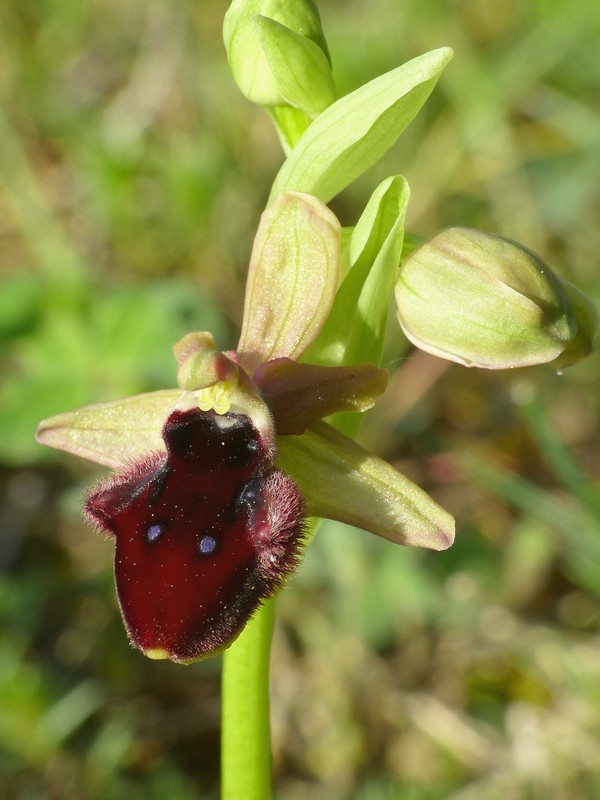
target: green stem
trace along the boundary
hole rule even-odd
[[[275,600],[271,599],[262,606],[231,647],[224,653],[222,682],[221,795],[222,800],[268,800],[271,796],[271,768],[269,674],[270,650],[274,618]]]

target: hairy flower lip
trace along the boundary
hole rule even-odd
[[[123,620],[133,645],[150,656],[188,663],[214,654],[231,644],[261,602],[275,593],[297,564],[304,537],[304,499],[294,482],[274,466],[273,456],[249,417],[228,412],[224,415],[192,408],[172,412],[163,426],[164,451],[151,454],[126,466],[89,493],[84,508],[87,517],[115,539],[115,578]]]

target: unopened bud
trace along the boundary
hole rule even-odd
[[[574,310],[566,287],[536,255],[514,242],[468,228],[452,228],[443,231],[416,249],[402,266],[395,290],[399,321],[407,337],[418,347],[440,357],[465,365],[495,369],[518,367],[551,362],[578,340],[577,317],[582,316],[581,344],[574,348],[575,361],[591,349],[591,325],[584,321],[590,316]]]
[[[570,303],[576,326],[576,331],[566,347],[553,364],[556,369],[560,370],[577,363],[591,353],[594,348],[594,343],[600,327],[600,317],[597,308],[587,296],[574,285],[568,281],[561,279],[562,286]]]
[[[323,97],[312,99],[318,107],[307,111],[320,111],[335,99],[330,69],[328,52],[317,9],[312,0],[233,0],[225,16],[223,34],[231,72],[242,93],[251,101],[264,106],[292,105],[301,108],[305,107],[306,93],[301,87],[309,83],[313,92],[323,93]],[[287,52],[287,61],[281,59],[281,51]],[[289,80],[290,73],[296,78],[293,82]]]

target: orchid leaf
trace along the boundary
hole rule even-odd
[[[345,363],[380,363],[389,306],[401,257],[404,237],[404,221],[410,190],[404,177],[399,175],[384,180],[374,191],[350,238],[350,256],[351,268],[338,290],[331,313],[317,338],[306,355],[306,361],[334,364]]]
[[[265,363],[255,372],[253,378],[274,417],[277,434],[299,434],[316,421],[336,412],[358,412],[370,408],[387,387],[389,373],[370,364],[332,367],[303,364],[283,358]]]
[[[113,468],[120,468],[135,459],[145,456],[152,452],[164,451],[164,442],[161,435],[164,422],[184,393],[179,388],[143,394],[110,402],[86,406],[75,411],[57,415],[41,422],[36,435],[38,442]]]
[[[440,48],[422,55],[391,71],[378,77],[332,104],[312,123],[300,139],[278,173],[270,197],[271,202],[283,191],[307,192],[327,202],[377,162],[392,145],[418,112],[433,89],[442,71],[453,55],[451,48]]]
[[[311,515],[338,520],[364,529],[396,543],[442,550],[450,547],[454,538],[454,519],[422,490],[384,461],[370,454],[350,439],[322,421],[313,426],[302,435],[282,437],[278,441],[279,448],[278,465],[295,479],[307,499],[308,511]]]
[[[338,282],[341,227],[333,213],[316,198],[296,193],[283,193],[262,216],[253,247],[249,270],[241,335],[237,351],[240,362],[250,375],[262,362],[281,357],[299,358],[314,339],[331,309]]]
[[[258,29],[258,37],[268,64],[283,100],[295,107],[303,110],[310,115],[318,115],[336,100],[336,92],[329,62],[324,52],[315,42],[266,16],[259,15],[253,20]]]

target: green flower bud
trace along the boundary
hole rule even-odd
[[[336,98],[331,75],[328,52],[317,9],[312,0],[234,0],[225,15],[223,35],[231,72],[242,93],[251,101],[264,106],[282,106],[289,105],[302,108],[309,113],[319,113]]]
[[[569,281],[561,279],[561,285],[570,303],[576,325],[576,331],[565,349],[552,365],[559,370],[577,363],[592,352],[594,348],[594,342],[600,328],[600,317],[597,308],[588,297]]]
[[[407,337],[418,347],[435,355],[464,365],[496,369],[518,367],[550,362],[557,358],[577,335],[576,317],[563,284],[536,255],[514,242],[472,229],[452,228],[443,231],[416,249],[402,266],[395,290],[399,321]]]

